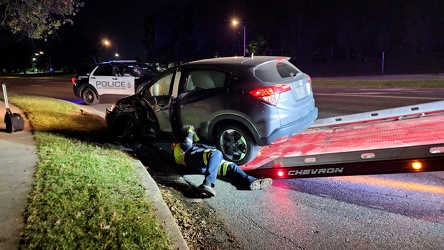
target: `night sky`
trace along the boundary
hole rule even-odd
[[[11,71],[30,67],[30,56],[40,50],[46,52],[46,57],[40,57],[39,67],[47,66],[50,58],[54,67],[71,69],[86,63],[115,59],[114,55],[117,51],[120,59],[138,59],[143,62],[167,65],[211,57],[240,55],[245,46],[246,54],[288,56],[302,69],[321,75],[358,74],[379,74],[381,70],[381,59],[384,55],[385,73],[442,72],[444,65],[444,2],[440,0],[428,0],[426,4],[418,0],[315,0],[290,0],[268,1],[246,0],[166,0],[162,1],[140,0],[84,0],[85,5],[73,19],[74,25],[65,24],[46,40],[30,40],[13,37],[4,31],[0,40],[0,66]],[[239,19],[245,29],[231,24],[233,18]],[[112,45],[106,48],[101,41],[106,38]],[[245,33],[247,38],[244,45],[242,37]]]
[[[91,26],[99,32],[99,36],[108,38],[112,44],[110,48],[114,53],[116,49],[121,59],[132,59],[138,57],[145,58],[146,50],[143,46],[142,41],[144,36],[143,23],[146,16],[168,5],[182,6],[188,3],[188,0],[179,1],[175,0],[150,1],[144,0],[84,0],[85,6],[80,11],[74,21],[79,20],[84,23],[87,27]]]

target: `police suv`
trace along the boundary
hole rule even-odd
[[[111,95],[128,96],[136,93],[138,87],[159,73],[155,68],[151,67],[146,64],[133,61],[113,61],[104,63],[83,66],[78,69],[76,75],[72,79],[74,94],[83,100],[85,104],[89,105],[98,104],[101,95]]]

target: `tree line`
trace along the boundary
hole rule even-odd
[[[297,0],[257,1],[253,0],[233,1],[201,0],[192,0],[187,6],[180,8],[167,7],[154,14],[147,16],[144,24],[145,32],[144,44],[147,50],[147,59],[151,62],[169,63],[173,62],[177,63],[211,57],[241,55],[243,50],[243,32],[245,27],[247,55],[278,55],[289,56],[297,62],[333,62],[357,59],[363,61],[381,57],[382,52],[393,57],[421,57],[442,54],[444,47],[444,17],[444,2],[437,0],[420,1],[416,0]],[[242,26],[232,26],[231,21],[236,18]]]

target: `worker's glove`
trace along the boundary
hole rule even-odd
[[[198,142],[200,140],[196,133],[194,131],[193,140],[194,142]]]
[[[187,133],[189,133],[193,132],[194,134],[194,127],[193,126],[189,126],[187,130]]]
[[[193,126],[189,126],[187,130],[187,133],[193,133],[193,140],[194,142],[198,142],[200,140],[195,131],[194,132],[194,128]]]

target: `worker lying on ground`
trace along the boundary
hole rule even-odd
[[[199,140],[193,128],[191,125],[187,130],[187,135],[185,139],[182,143],[173,143],[172,148],[176,163],[187,166],[205,175],[204,181],[198,188],[199,192],[211,197],[216,195],[214,188],[217,176],[227,177],[231,180],[233,184],[241,188],[253,190],[263,189],[271,185],[272,181],[270,178],[258,179],[248,175],[235,163],[224,160],[221,151],[203,144],[193,144]]]

